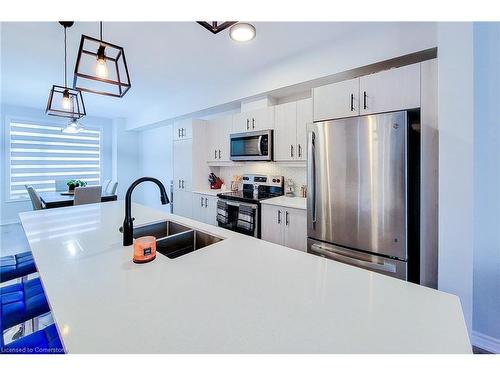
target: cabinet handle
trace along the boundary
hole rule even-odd
[[[203,207],[203,197],[200,197],[200,206]]]
[[[255,120],[256,119],[252,118],[252,128],[255,129]]]
[[[207,209],[208,205],[208,198],[205,198],[205,206]]]
[[[300,144],[298,144],[298,157],[301,158],[302,156],[302,148]]]
[[[281,210],[278,210],[277,213],[277,223],[280,224],[281,224]]]
[[[182,180],[182,188],[183,190],[185,185],[184,184],[184,180]]]
[[[178,138],[181,138],[181,130],[182,129],[178,128]]]
[[[219,150],[218,153],[218,158],[221,159],[221,150]]]
[[[285,216],[285,225],[288,226],[289,224],[289,213],[290,212],[286,211]]]
[[[367,110],[367,94],[365,90],[363,96],[364,106],[363,104],[365,110],[366,108]]]
[[[217,159],[217,150],[214,150],[214,159]]]
[[[181,181],[179,178],[178,183],[178,187],[180,190],[181,186]]]
[[[290,145],[290,155],[293,159],[294,153],[294,149],[293,145]]]
[[[351,94],[351,100],[350,98],[351,102],[351,111],[354,111],[354,94]]]
[[[186,135],[186,129],[184,128],[182,128],[182,136],[185,137]]]
[[[249,120],[247,117],[247,124],[246,127],[248,131],[249,129]]]

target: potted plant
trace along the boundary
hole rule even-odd
[[[68,190],[69,192],[73,192],[76,186],[77,187],[84,187],[88,184],[85,182],[80,180],[76,180],[72,179],[74,180],[70,180],[67,182]]]

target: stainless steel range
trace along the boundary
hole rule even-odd
[[[261,230],[260,226],[261,220],[261,209],[260,202],[263,200],[283,195],[284,191],[283,184],[284,176],[262,175],[247,175],[243,175],[243,186],[242,190],[218,194],[217,215],[218,226],[244,234],[253,236],[259,238],[261,237]]]

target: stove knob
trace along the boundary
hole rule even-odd
[[[276,182],[279,183],[280,183],[280,179],[277,179]]]
[[[276,179],[271,180],[274,182],[272,183],[276,183]]]

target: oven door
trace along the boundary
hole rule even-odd
[[[231,200],[223,199],[219,198],[219,201],[224,201],[227,205],[227,211],[225,215],[227,218],[227,222],[221,223],[218,219],[218,226],[227,229],[247,235],[254,236],[252,237],[260,238],[260,209],[259,205]],[[248,230],[238,225],[239,215],[239,209],[241,205],[252,209],[253,213],[253,230]],[[219,207],[216,209],[219,210]]]
[[[273,157],[272,145],[273,143],[273,130],[264,130],[262,131],[249,132],[233,134],[230,135],[230,159],[237,161],[272,161]]]

